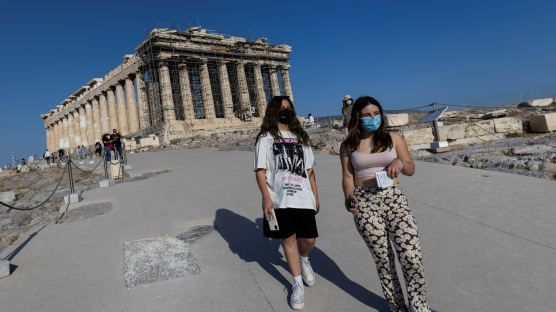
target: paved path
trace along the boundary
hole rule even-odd
[[[248,152],[223,152],[205,149],[192,150],[176,150],[130,155],[134,175],[168,169],[168,172],[120,184],[108,189],[97,189],[84,193],[84,204],[111,201],[114,209],[106,214],[75,222],[48,226],[31,239],[12,261],[17,267],[11,276],[0,280],[0,311],[290,311],[287,300],[290,278],[279,244],[263,238],[260,229],[260,197],[251,168],[253,156]],[[402,179],[402,185],[418,222],[424,255],[425,275],[431,307],[439,311],[556,311],[556,182],[546,180],[494,172],[418,162],[416,176]],[[387,311],[371,256],[355,229],[351,215],[342,208],[339,161],[335,156],[317,155],[316,175],[321,197],[322,208],[317,220],[321,234],[311,258],[317,277],[316,287],[306,289],[305,311]],[[214,230],[191,243],[190,250],[201,273],[169,280],[126,287],[124,276],[124,242],[166,235],[175,237],[195,226],[216,226]]]

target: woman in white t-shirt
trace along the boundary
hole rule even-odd
[[[314,275],[308,259],[309,254],[313,248],[318,234],[315,217],[320,208],[314,171],[314,158],[310,145],[310,139],[298,120],[291,100],[285,96],[276,96],[268,103],[260,131],[257,136],[254,158],[254,169],[256,173],[256,179],[263,198],[262,208],[264,213],[263,228],[265,237],[282,239],[282,244],[287,261],[294,280],[290,304],[293,309],[301,309],[304,305],[304,295],[303,280],[309,286],[313,286],[315,282]],[[275,218],[278,224],[279,230],[271,230],[268,222],[269,218]],[[297,240],[299,238],[299,250]]]

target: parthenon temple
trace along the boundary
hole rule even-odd
[[[102,134],[118,129],[130,145],[142,145],[145,138],[156,138],[161,144],[168,145],[188,137],[256,128],[260,125],[267,103],[273,95],[287,95],[293,101],[289,72],[289,54],[292,48],[285,44],[271,45],[265,37],[251,42],[243,38],[218,34],[199,27],[193,27],[183,31],[165,29],[153,29],[145,40],[135,48],[135,54],[124,56],[124,62],[102,78],[93,78],[46,114],[41,115],[46,131],[47,148],[52,151],[62,148],[72,150],[79,145],[90,146],[100,141]]]

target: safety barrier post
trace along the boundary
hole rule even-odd
[[[73,164],[71,159],[69,155],[68,156],[68,160],[67,158],[66,166],[68,170],[68,174],[70,186],[70,193],[71,194],[64,196],[64,202],[67,204],[76,203],[82,201],[82,191],[76,193],[75,190],[74,185],[74,181],[72,169]]]
[[[115,185],[115,181],[114,180],[109,178],[108,173],[108,163],[106,155],[106,152],[103,148],[103,152],[101,157],[103,157],[104,165],[104,171],[105,179],[99,182],[99,186],[102,187],[110,187]]]

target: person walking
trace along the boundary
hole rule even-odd
[[[346,209],[353,214],[356,228],[368,247],[375,261],[383,292],[392,312],[408,311],[423,312],[430,312],[427,300],[422,265],[422,254],[419,242],[416,222],[409,208],[407,200],[400,187],[397,178],[400,173],[409,176],[415,173],[415,165],[408,151],[407,145],[401,135],[386,130],[386,122],[382,107],[376,99],[366,96],[357,99],[354,104],[350,121],[348,125],[348,135],[341,145],[340,154],[342,169],[342,183]],[[395,264],[395,255],[391,245],[396,249],[406,283],[409,306],[409,311],[406,306]],[[392,179],[391,186],[380,185],[388,178]],[[383,179],[384,174],[387,178]]]
[[[49,150],[47,148],[43,156],[46,160],[48,165],[50,164],[50,160],[52,155],[51,154]]]
[[[352,111],[353,101],[352,97],[348,94],[344,96],[342,103],[342,107],[343,125],[346,136],[348,133],[348,126],[351,116]]]
[[[112,142],[114,145],[115,152],[117,151],[119,158],[120,161],[123,162],[123,157],[122,144],[121,140],[122,138],[121,134],[116,130],[118,129],[113,129],[113,133],[111,134],[111,138]]]
[[[263,225],[263,235],[268,238],[281,239],[283,248],[289,268],[293,276],[293,283],[292,292],[289,302],[293,309],[302,309],[304,305],[304,290],[303,281],[309,286],[313,286],[315,282],[315,277],[309,261],[309,255],[314,246],[318,234],[315,216],[320,210],[314,167],[314,157],[310,145],[310,139],[297,118],[293,104],[289,98],[284,96],[274,96],[268,104],[256,142],[254,154],[254,168],[257,183],[262,195]],[[277,221],[278,229],[271,229],[269,223],[273,219]]]

